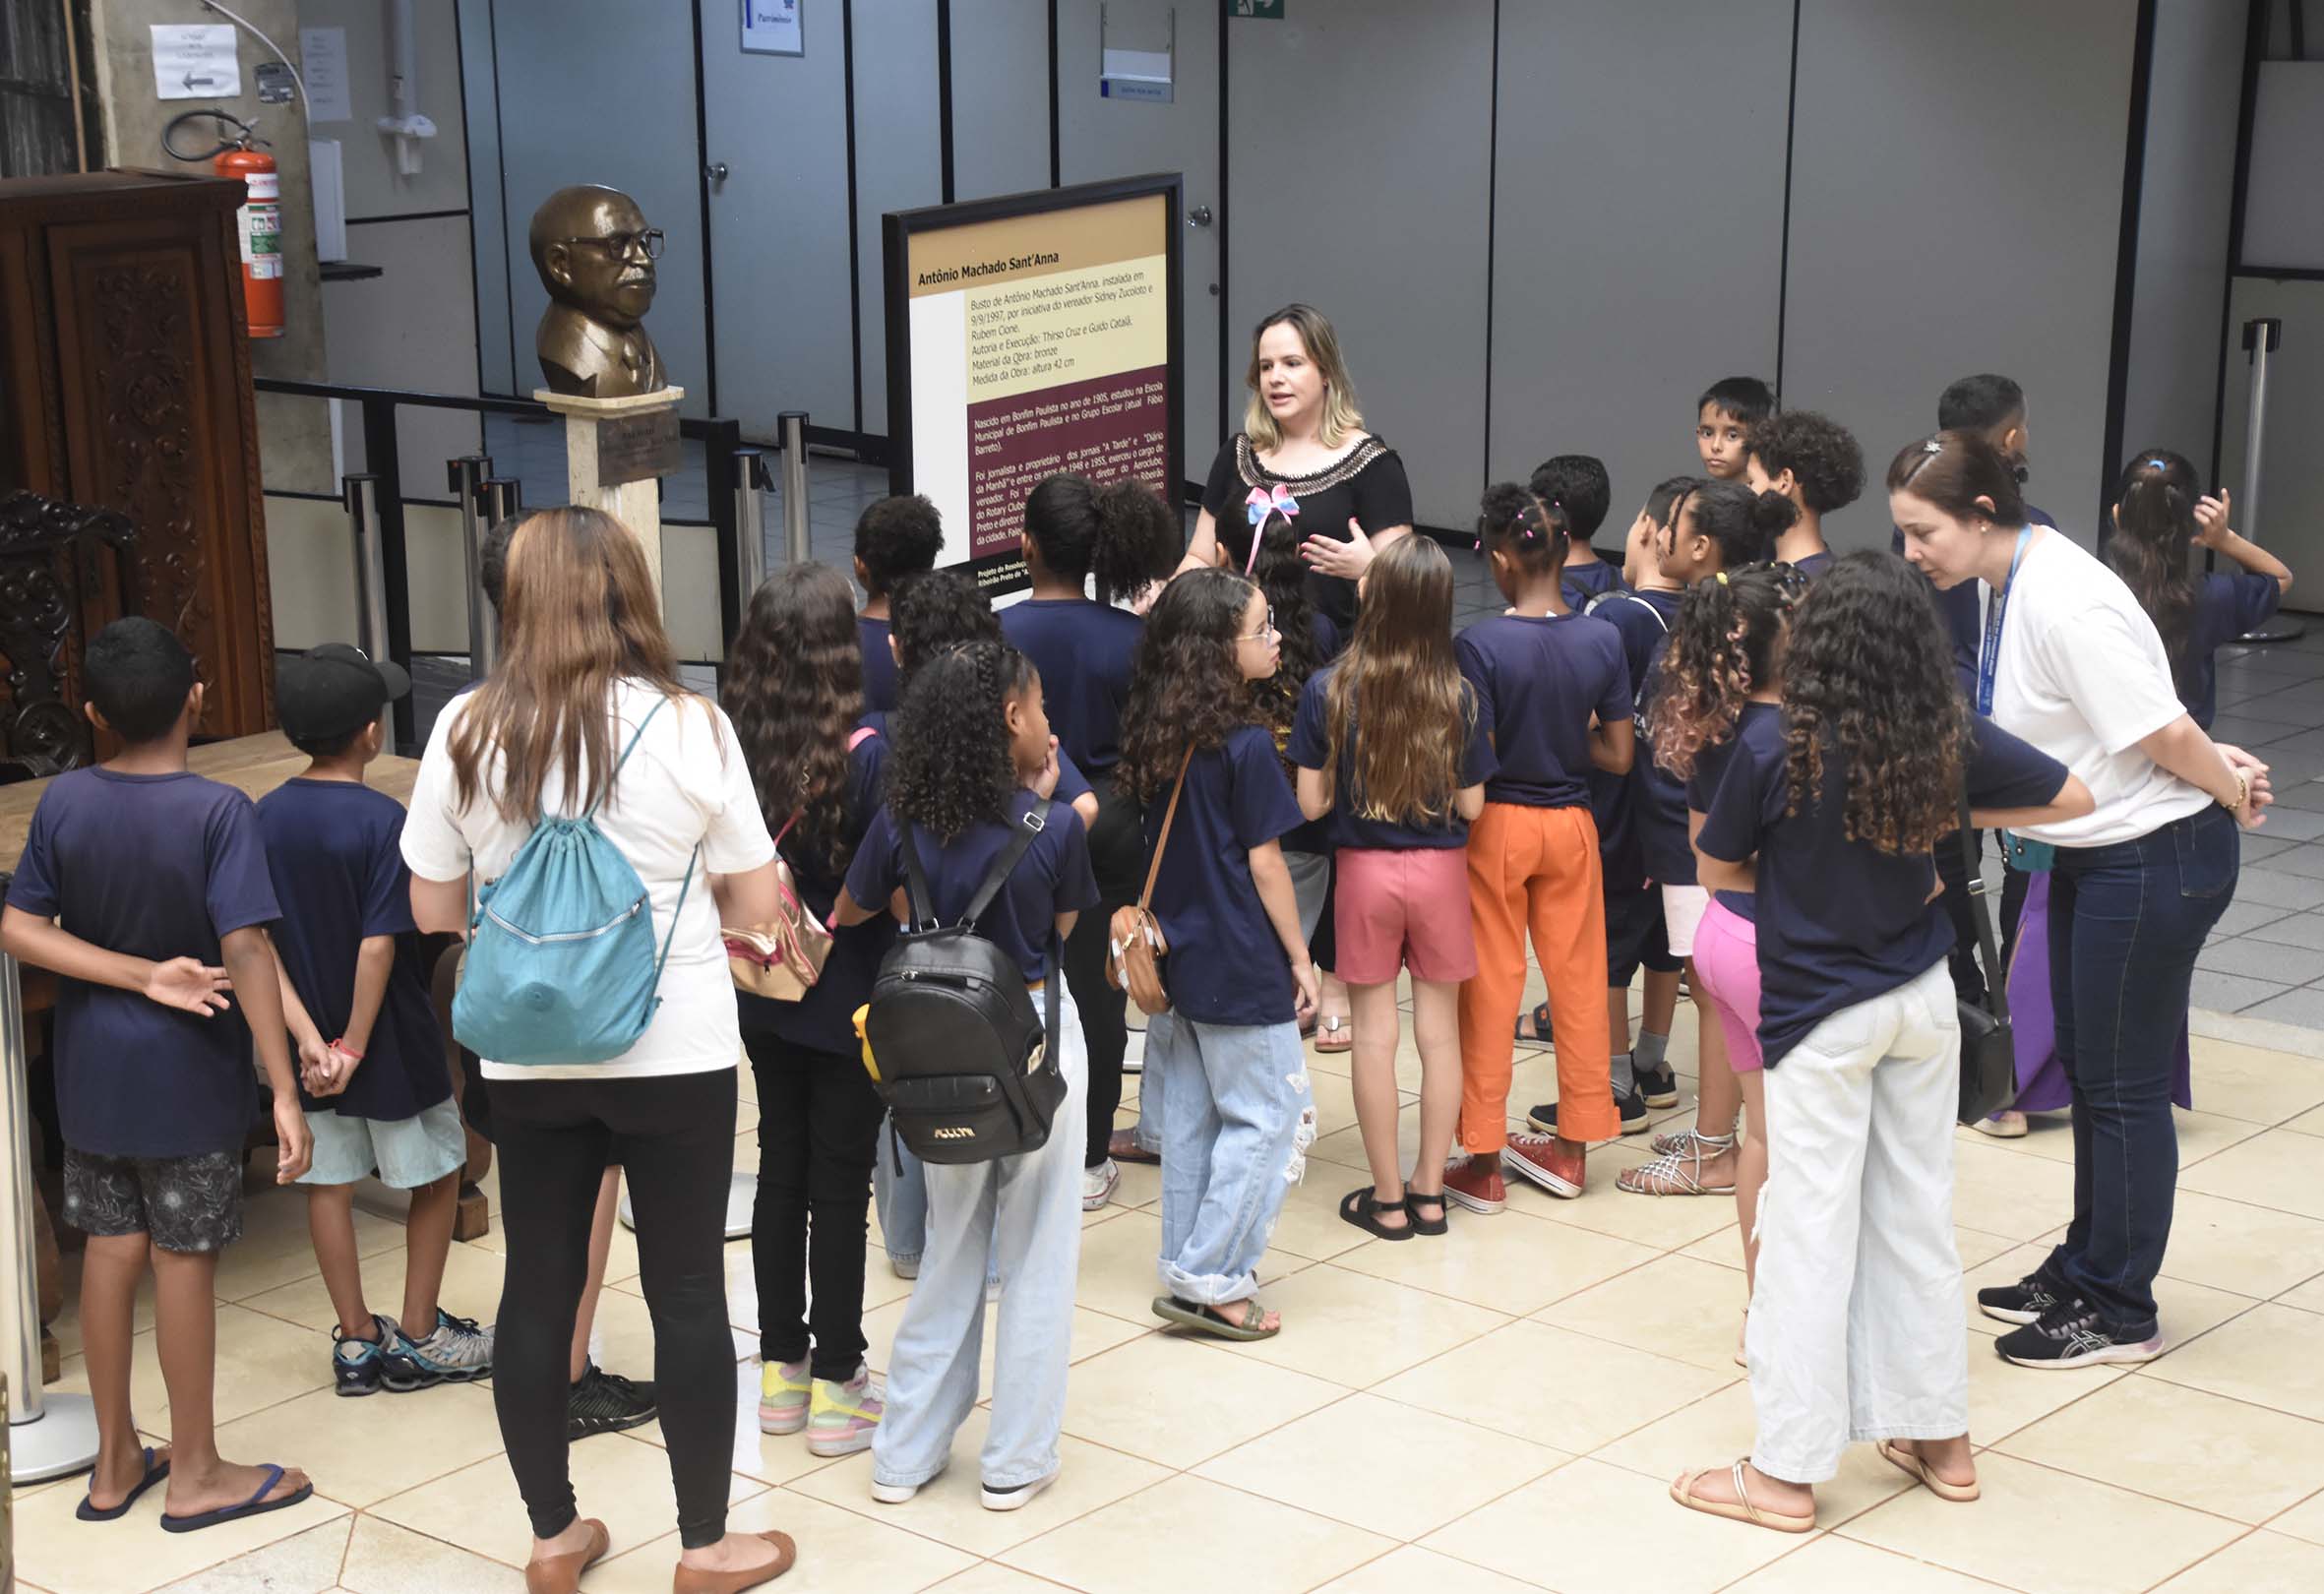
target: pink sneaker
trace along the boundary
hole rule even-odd
[[[809,1452],[820,1457],[839,1457],[870,1448],[884,1410],[884,1402],[873,1392],[868,1368],[860,1365],[855,1377],[844,1383],[823,1379],[813,1380],[812,1413],[807,1424]]]
[[[794,1363],[763,1365],[759,1423],[762,1433],[779,1436],[794,1435],[809,1424],[810,1394],[809,1362],[802,1360]]]

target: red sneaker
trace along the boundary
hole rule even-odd
[[[1582,1195],[1585,1175],[1586,1147],[1580,1143],[1546,1135],[1513,1135],[1501,1155],[1501,1164],[1506,1170],[1533,1183],[1554,1196],[1563,1198],[1575,1198]]]
[[[1446,1198],[1473,1212],[1489,1215],[1502,1211],[1505,1205],[1505,1189],[1499,1161],[1491,1153],[1454,1158],[1447,1166],[1444,1178],[1444,1194]]]

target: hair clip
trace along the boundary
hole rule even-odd
[[[1941,440],[1932,437],[1924,444],[1924,452],[1928,455],[1933,456],[1941,454],[1942,450]]]
[[[1728,573],[1723,570],[1715,574],[1715,579],[1719,585],[1725,586],[1730,584]]]
[[[1484,551],[1484,539],[1481,535],[1475,538],[1473,549],[1474,552],[1480,552]]]

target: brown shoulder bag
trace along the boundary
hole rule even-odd
[[[1115,989],[1125,991],[1144,1014],[1155,1015],[1167,1012],[1171,1005],[1163,980],[1163,961],[1168,951],[1167,940],[1149,907],[1193,749],[1189,745],[1157,837],[1155,849],[1138,902],[1116,910],[1109,923],[1110,953],[1108,967],[1109,982]]]

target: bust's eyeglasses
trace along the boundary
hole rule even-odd
[[[1261,628],[1256,632],[1237,637],[1237,641],[1263,641],[1281,634],[1276,630],[1274,612],[1270,604],[1266,612],[1266,616]]]
[[[647,261],[658,260],[663,253],[665,240],[661,229],[648,229],[642,232],[610,234],[599,237],[574,237],[563,240],[567,245],[588,247],[604,252],[616,261],[625,258],[635,250],[641,252]]]

